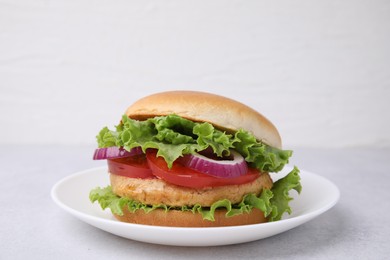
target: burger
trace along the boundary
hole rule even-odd
[[[282,150],[281,138],[275,126],[261,114],[248,106],[232,99],[210,93],[191,91],[168,91],[147,96],[135,102],[126,110],[119,123],[114,130],[104,127],[97,136],[98,147],[93,155],[95,160],[107,160],[110,185],[106,187],[97,187],[90,192],[89,197],[92,203],[98,202],[102,209],[110,209],[114,217],[120,221],[131,223],[150,225],[182,227],[212,227],[246,225],[280,220],[285,213],[291,213],[289,191],[294,190],[300,194],[301,188],[299,170],[296,166],[287,174],[274,182],[269,174],[280,172],[288,162],[292,154],[292,150]]]

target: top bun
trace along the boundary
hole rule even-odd
[[[156,116],[163,116],[171,114],[175,114],[190,120],[200,122],[209,122],[218,128],[229,132],[244,129],[250,132],[259,140],[272,147],[281,148],[281,138],[275,126],[266,118],[258,112],[251,108],[237,101],[221,96],[204,92],[188,91],[168,91],[154,94],[143,98],[137,101],[127,109],[125,114],[131,118],[141,120]]]

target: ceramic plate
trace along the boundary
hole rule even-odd
[[[340,193],[337,187],[330,181],[316,174],[301,170],[301,181],[303,188],[301,194],[297,195],[295,191],[291,191],[290,194],[294,199],[290,204],[293,212],[291,215],[285,214],[282,220],[274,222],[243,226],[208,228],[178,228],[132,224],[117,221],[111,214],[109,209],[103,211],[97,203],[92,204],[89,200],[89,194],[90,190],[98,186],[103,187],[109,185],[109,179],[106,167],[101,167],[87,170],[76,173],[60,181],[53,186],[51,193],[53,199],[61,208],[83,221],[103,230],[122,237],[134,240],[157,244],[181,246],[213,246],[235,244],[258,240],[278,234],[298,226],[318,216],[328,210],[337,203]],[[274,176],[284,176],[290,169],[286,167],[286,169]]]

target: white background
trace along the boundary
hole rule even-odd
[[[67,1],[13,1],[9,0],[0,2],[0,144],[93,144],[97,133],[103,125],[114,126],[129,104],[143,96],[157,91],[184,89],[208,91],[234,98],[255,108],[268,117],[280,130],[285,146],[336,147],[364,147],[373,146],[390,147],[390,47],[390,1],[358,1],[329,1],[182,1],[178,0],[166,1],[102,1],[71,0]]]

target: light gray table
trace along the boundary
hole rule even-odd
[[[198,248],[162,246],[137,242],[112,235],[84,223],[65,212],[54,204],[50,196],[50,189],[56,182],[66,176],[78,171],[102,165],[104,162],[91,161],[94,146],[25,146],[1,145],[0,154],[1,191],[0,200],[1,205],[0,224],[0,259],[139,259],[143,258],[168,259],[300,259],[389,259],[390,255],[389,243],[390,237],[390,149],[369,149],[365,148],[337,149],[310,149],[296,148],[291,163],[297,165],[302,169],[322,175],[336,184],[341,189],[341,199],[334,208],[317,218],[303,225],[284,233],[265,239],[244,244],[216,247],[204,247]]]

